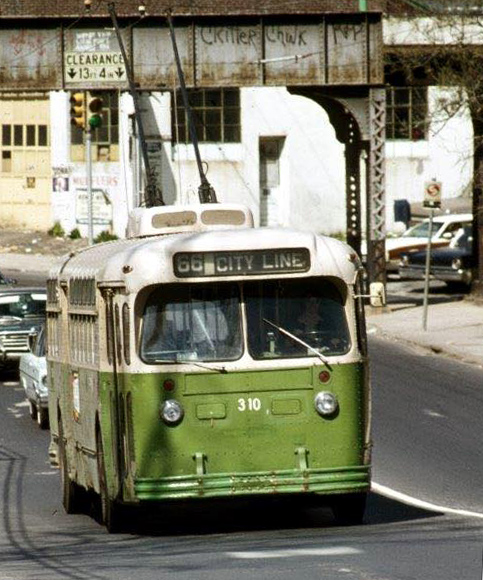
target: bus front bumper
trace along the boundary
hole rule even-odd
[[[370,485],[370,466],[352,466],[330,469],[307,469],[303,471],[294,470],[267,472],[257,472],[229,474],[207,474],[171,477],[155,479],[143,478],[136,479],[134,483],[135,496],[137,500],[170,500],[206,497],[207,498],[275,494],[322,494],[351,493],[369,491]]]

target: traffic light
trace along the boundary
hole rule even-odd
[[[76,127],[83,129],[85,129],[86,125],[86,111],[85,92],[77,92],[72,94],[70,99],[71,107],[70,112],[71,120],[71,124]]]
[[[96,129],[100,127],[102,123],[102,114],[103,102],[102,93],[98,92],[88,92],[88,123],[91,129]]]

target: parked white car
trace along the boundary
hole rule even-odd
[[[429,227],[429,218],[428,218],[407,229],[402,235],[395,237],[387,237],[385,241],[386,257],[386,265],[387,271],[394,272],[398,270],[401,255],[425,249],[428,241]],[[438,248],[448,246],[455,235],[460,230],[465,226],[471,225],[472,221],[472,214],[467,213],[465,214],[444,214],[433,217],[432,238],[432,248]],[[363,241],[361,252],[365,262],[366,256],[366,245]]]
[[[43,327],[36,336],[32,337],[31,343],[32,347],[30,352],[22,355],[19,362],[20,385],[24,388],[31,418],[36,420],[41,429],[45,429],[49,427],[48,412],[47,366],[46,362],[45,341],[45,332]]]

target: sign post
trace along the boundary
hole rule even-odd
[[[87,123],[85,136],[86,138],[86,159],[87,181],[88,209],[88,244],[93,246],[93,204],[92,181],[92,152],[91,148],[92,144],[92,135],[90,126]]]
[[[431,264],[431,247],[433,228],[434,209],[441,208],[441,198],[442,184],[434,179],[431,181],[426,183],[425,186],[423,206],[430,209],[429,224],[427,248],[426,252],[425,273],[425,280],[423,306],[423,330],[427,331],[428,302],[429,294],[430,262]]]

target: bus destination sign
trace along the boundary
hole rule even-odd
[[[289,248],[284,249],[234,251],[204,252],[194,252],[178,253],[174,255],[173,262],[175,275],[180,278],[193,277],[228,276],[272,275],[276,274],[305,272],[310,269],[310,251],[305,248]]]

